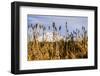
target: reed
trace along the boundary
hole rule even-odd
[[[55,22],[54,23],[53,21],[52,26],[45,27],[44,25],[40,25],[36,24],[36,25],[30,27],[33,29],[33,40],[29,40],[27,45],[28,49],[28,59],[29,61],[34,60],[52,60],[67,59],[75,59],[88,58],[88,40],[87,31],[83,25],[81,30],[82,32],[80,35],[80,31],[79,29],[73,30],[74,31],[70,33],[67,26],[68,26],[67,23],[67,21],[65,25],[66,31],[65,39],[63,39],[57,40],[57,36],[56,34],[57,32],[60,36],[61,35],[60,30],[61,32],[62,28],[60,25],[57,29]],[[51,42],[45,41],[44,36],[45,32],[46,34],[46,29],[48,28],[48,30],[53,30],[53,41]],[[42,31],[43,41],[41,42],[36,39],[39,37],[39,36],[41,32],[39,32]],[[39,31],[37,30],[41,30]]]

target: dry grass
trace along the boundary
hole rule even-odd
[[[76,29],[71,32],[68,31],[67,23],[67,21],[65,25],[66,30],[64,31],[66,31],[65,36],[67,38],[63,39],[59,39],[61,40],[56,39],[56,40],[54,39],[58,36],[54,34],[57,33],[61,36],[62,36],[61,34],[61,30],[63,30],[61,26],[60,25],[58,29],[56,25],[54,21],[51,26],[44,27],[46,26],[39,24],[31,25],[31,27],[33,31],[33,38],[32,40],[28,40],[27,46],[28,48],[28,59],[29,61],[34,60],[52,60],[59,59],[57,60],[62,59],[75,59],[88,58],[88,42],[87,29],[83,26],[82,25],[82,29],[78,30],[80,29]],[[51,30],[49,29],[54,30],[50,32],[53,32],[53,41],[49,42],[45,41],[44,38],[44,34],[46,31],[46,29]],[[40,42],[36,39],[40,36],[38,35],[42,35],[43,37],[43,41]],[[42,30],[42,32],[39,32],[39,30]],[[40,34],[41,33],[43,34]],[[75,38],[77,39],[74,39]]]
[[[80,40],[82,41],[74,41],[68,40],[70,41],[65,42],[62,40],[61,40],[57,42],[45,42],[31,41],[28,43],[28,59],[29,61],[34,60],[52,60],[59,59],[57,60],[62,59],[74,59],[87,58],[88,57],[88,53],[87,49],[88,51],[87,47],[88,49],[87,40],[86,41]]]

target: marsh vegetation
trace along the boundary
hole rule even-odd
[[[88,58],[88,42],[87,29],[83,26],[82,25],[81,29],[75,29],[71,32],[69,32],[67,21],[66,22],[64,26],[66,30],[65,29],[65,34],[66,35],[62,36],[61,31],[62,29],[63,31],[62,26],[57,27],[55,22],[52,22],[52,25],[46,26],[46,27],[43,25],[39,23],[37,23],[34,25],[31,24],[30,28],[29,26],[28,29],[31,28],[32,30],[32,35],[30,36],[28,36],[27,46],[28,48],[28,59],[29,61],[34,60],[52,60],[67,59],[75,59]],[[51,34],[47,34],[47,31],[45,30],[51,30],[52,28]],[[53,36],[48,36],[48,35],[52,35]]]

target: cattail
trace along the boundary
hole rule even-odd
[[[56,25],[54,28],[55,28],[55,31],[57,31]]]
[[[44,40],[44,32],[46,29],[45,25],[44,27],[43,25],[43,42]]]
[[[59,32],[61,30],[61,26],[59,26]]]
[[[50,30],[50,26],[48,26],[48,30]]]
[[[55,26],[55,22],[54,21],[52,25],[54,29]]]
[[[82,30],[85,31],[85,27],[83,26],[82,25]]]

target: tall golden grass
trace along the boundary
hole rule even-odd
[[[88,58],[88,41],[87,32],[85,28],[86,27],[82,27],[83,32],[82,36],[78,36],[79,34],[75,32],[78,37],[75,41],[74,38],[73,34],[75,33],[72,33],[68,36],[67,36],[66,40],[61,39],[61,40],[56,41],[52,42],[48,42],[44,41],[40,42],[37,40],[36,39],[37,35],[35,34],[36,32],[33,33],[34,37],[35,38],[31,41],[28,41],[27,48],[28,46],[28,61],[35,60],[52,60],[67,59],[75,59]],[[35,28],[35,30],[37,29],[37,25],[36,24],[36,29],[34,26],[33,30],[33,32]],[[55,28],[55,24],[53,22],[53,28]],[[68,30],[66,25],[67,33],[68,35]],[[61,27],[60,25],[59,30],[60,32]],[[39,27],[41,28],[44,26]],[[57,31],[56,29],[54,32]],[[82,38],[79,38],[80,37]],[[67,39],[68,38],[70,39]]]
[[[78,43],[77,41],[71,42],[73,41],[64,42],[62,39],[61,41],[55,42],[42,42],[34,41],[36,42],[33,41],[29,42],[28,45],[28,60],[45,60],[60,59],[74,59],[87,58],[88,57],[87,52],[88,54],[87,48],[87,44],[85,44],[85,47],[83,41],[79,41]],[[87,42],[88,41],[84,42],[87,43]]]

